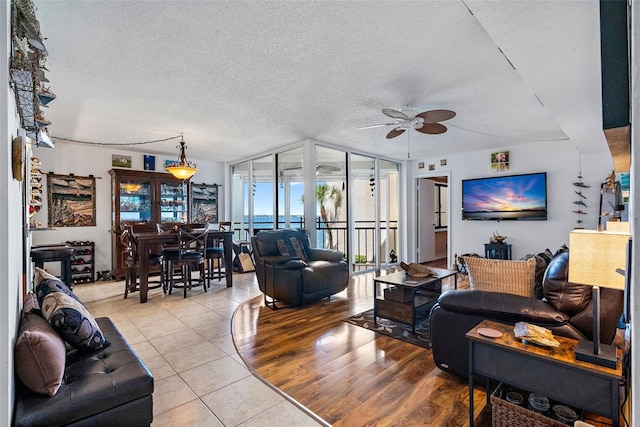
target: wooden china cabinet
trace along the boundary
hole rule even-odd
[[[126,256],[125,249],[120,240],[123,225],[132,224],[136,232],[155,231],[157,223],[187,223],[189,218],[189,180],[184,181],[174,178],[170,173],[153,172],[124,169],[112,169],[108,171],[111,176],[112,206],[112,273],[118,281],[124,278],[126,266]]]

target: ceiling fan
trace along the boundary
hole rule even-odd
[[[417,113],[414,107],[408,106],[403,106],[398,110],[386,108],[381,111],[396,121],[388,123],[366,126],[358,129],[367,129],[386,126],[395,126],[392,130],[387,133],[386,138],[391,139],[403,134],[408,129],[414,129],[419,132],[427,134],[441,134],[447,131],[447,127],[439,122],[449,120],[457,115],[454,111],[442,109],[429,110]]]

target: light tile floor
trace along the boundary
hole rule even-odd
[[[206,294],[201,287],[192,289],[185,300],[181,289],[165,296],[160,289],[150,290],[147,304],[140,304],[137,291],[124,300],[124,282],[100,282],[75,286],[73,290],[95,317],[110,317],[152,373],[155,381],[153,400],[154,426],[320,426],[316,420],[251,374],[235,350],[231,336],[231,316],[241,302],[260,294],[254,273],[233,274],[233,288],[226,288],[224,281],[214,281]]]

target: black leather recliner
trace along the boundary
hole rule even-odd
[[[522,321],[542,326],[550,330],[556,335],[581,340],[591,340],[593,335],[592,286],[568,282],[568,269],[569,251],[554,257],[544,274],[543,285],[544,299],[537,299],[502,293],[467,290],[451,291],[442,294],[437,303],[432,309],[430,325],[433,355],[436,366],[445,371],[454,373],[464,377],[468,377],[468,341],[464,335],[483,320],[488,319],[504,323],[513,324]],[[623,311],[624,291],[601,288],[600,325],[600,342],[610,344],[614,339],[617,325]]]
[[[252,238],[252,242],[256,273],[260,290],[265,294],[265,303],[267,296],[277,301],[281,301],[291,306],[297,306],[328,297],[344,290],[348,284],[349,276],[348,268],[342,252],[325,249],[311,248],[307,231],[303,229],[281,229],[269,231],[261,231]]]

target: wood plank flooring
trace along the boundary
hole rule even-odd
[[[373,274],[354,276],[345,292],[311,305],[298,308],[282,308],[274,311],[264,306],[262,296],[254,298],[240,306],[233,317],[232,334],[239,354],[255,374],[318,416],[327,424],[338,426],[406,426],[410,425],[463,426],[468,424],[468,387],[466,381],[436,368],[430,350],[406,343],[345,322],[345,318],[373,307]],[[482,411],[485,396],[480,386],[474,393],[476,416]],[[454,285],[452,280],[443,284],[443,290]],[[459,281],[459,286],[469,282]]]

